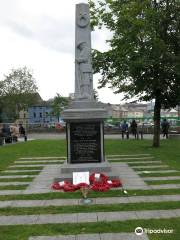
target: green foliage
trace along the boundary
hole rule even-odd
[[[180,101],[180,17],[179,13],[180,9],[180,0],[125,0],[102,0],[97,2],[92,0],[90,2],[92,21],[92,27],[96,26],[100,27],[104,26],[111,31],[112,35],[111,39],[107,41],[110,47],[109,51],[105,52],[100,52],[94,49],[93,58],[93,67],[96,72],[101,72],[102,78],[99,82],[101,87],[108,85],[114,89],[116,93],[124,93],[126,98],[136,97],[140,100],[149,101],[155,98],[155,109],[154,113],[155,119],[155,125],[156,143],[158,146],[158,142],[160,115],[160,110],[162,106],[167,107],[175,107]]]
[[[51,105],[52,106],[54,115],[56,115],[59,119],[61,114],[61,113],[68,104],[69,103],[69,99],[66,97],[61,96],[59,93],[57,93],[52,102]]]
[[[12,69],[10,73],[9,74],[4,76],[4,80],[0,81],[1,88],[0,93],[0,108],[2,112],[2,118],[7,119],[12,119],[12,120],[18,117],[19,111],[25,109],[29,106],[36,103],[40,100],[40,96],[37,92],[38,87],[37,89],[36,83],[31,70],[27,69],[27,67],[23,67],[23,68]]]

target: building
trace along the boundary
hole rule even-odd
[[[34,105],[36,106],[29,107],[28,110],[28,123],[31,124],[40,124],[44,125],[45,124],[58,122],[58,118],[57,117],[53,115],[53,111],[51,106],[45,105]]]

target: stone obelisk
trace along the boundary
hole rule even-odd
[[[76,22],[75,33],[75,90],[74,99],[67,109],[63,111],[62,118],[66,121],[67,129],[67,164],[75,166],[75,164],[83,164],[80,166],[84,166],[89,169],[92,164],[96,164],[96,168],[100,162],[102,167],[105,162],[104,153],[104,139],[103,120],[107,117],[107,113],[105,108],[94,100],[93,87],[93,76],[91,56],[91,34],[90,21],[89,8],[88,4],[81,3],[76,5],[76,17],[75,24]]]

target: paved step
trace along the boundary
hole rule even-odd
[[[180,189],[180,184],[162,184],[158,185],[148,185],[152,188],[150,189]]]
[[[142,233],[144,234],[140,236],[138,236],[134,233],[101,233],[99,234],[85,234],[73,235],[49,236],[41,236],[31,237],[27,240],[147,240],[149,239],[146,233]]]
[[[118,160],[116,161],[121,160],[133,160],[133,159],[137,160],[144,159],[142,160],[147,159],[154,159],[154,157],[128,157],[124,158],[126,157],[120,157],[122,158],[119,157],[117,158],[106,158],[108,161],[113,160]]]
[[[27,172],[41,172],[41,170],[6,170],[1,173],[14,173]]]
[[[143,177],[143,180],[146,181],[152,181],[167,180],[180,180],[180,176],[168,176],[170,177],[166,176],[168,177],[164,176],[166,177]]]
[[[0,186],[7,186],[12,185],[10,186],[14,185],[12,186],[21,185],[27,185],[31,182],[0,182]]]
[[[29,160],[34,159],[39,160],[40,159],[46,160],[50,159],[48,160],[55,159],[61,159],[65,160],[67,158],[64,156],[60,156],[62,157],[28,157],[18,158],[24,160]]]
[[[23,190],[0,190],[0,195],[17,195],[22,194]]]
[[[148,173],[146,174],[151,173],[175,173],[175,172],[179,173],[179,171],[177,170],[155,170],[147,171],[149,170],[146,171],[143,170],[139,171],[135,171],[139,174],[146,173],[144,174]]]
[[[162,161],[126,161],[126,163],[131,164],[146,164],[153,163],[151,164],[158,163],[162,163]]]
[[[6,176],[0,176],[0,179],[5,179],[8,178],[6,179],[11,178],[25,178],[34,177],[37,175],[10,175]]]
[[[93,223],[105,221],[105,222],[122,221],[141,219],[158,219],[179,218],[180,216],[180,209],[173,209],[169,210],[158,210],[136,211],[130,211],[108,212],[91,212],[87,213],[55,214],[49,214],[33,215],[5,216],[1,216],[0,221],[0,225],[26,225],[37,224],[70,223],[82,223],[93,222]]]
[[[31,161],[33,160],[29,161],[31,160],[25,161],[19,161],[19,160],[14,162],[15,164],[18,163],[37,163],[37,162],[41,164],[42,163],[49,163],[47,164],[51,163],[49,164],[54,163],[58,163],[56,162],[61,163],[65,162],[61,160],[60,160],[56,159],[58,160],[47,160],[49,161],[45,160],[41,160]]]
[[[107,158],[116,157],[126,157],[127,155],[127,157],[131,156],[129,157],[140,156],[153,156],[150,154],[121,154],[117,155],[106,155]]]
[[[138,203],[145,202],[143,203],[157,202],[178,201],[180,201],[180,194],[178,195],[168,195],[148,196],[143,196],[123,197],[95,198],[91,198],[93,206],[95,204],[101,205],[106,204],[110,204],[131,203]],[[82,205],[81,199],[52,199],[50,200],[20,200],[4,201],[0,201],[0,208],[3,208],[11,206],[12,207],[38,207],[59,206],[65,206]]]
[[[14,165],[7,167],[10,168],[23,167],[23,168],[26,167],[44,167],[49,164],[27,164],[23,165],[17,164],[18,165]]]
[[[139,168],[143,168],[145,169],[148,168],[146,169],[151,168],[167,168],[170,166],[166,165],[156,165],[152,166],[153,165],[149,166],[130,166],[134,169]]]

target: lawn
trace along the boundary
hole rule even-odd
[[[27,240],[29,236],[48,235],[69,234],[114,232],[133,232],[136,227],[140,226],[144,228],[155,229],[161,228],[174,229],[174,235],[168,235],[154,234],[148,236],[150,240],[170,239],[175,240],[179,240],[180,232],[179,228],[180,222],[180,218],[162,219],[111,222],[87,223],[83,224],[57,224],[13,226],[0,226],[0,240]],[[161,160],[163,165],[168,165],[170,169],[180,170],[180,141],[176,140],[162,140],[160,148],[152,148],[152,140],[124,140],[105,140],[105,151],[106,155],[149,154],[154,158],[151,160]],[[143,203],[111,204],[84,206],[60,206],[16,208],[15,207],[0,209],[0,215],[15,215],[32,214],[35,212],[41,214],[45,214],[90,212],[129,211],[137,210],[180,209],[180,202],[175,202]],[[5,170],[20,158],[27,157],[61,157],[66,156],[66,140],[37,140],[35,141],[31,141],[8,145],[0,147],[0,171]],[[129,190],[127,195],[124,194],[122,190],[116,190],[100,193],[102,192],[91,192],[89,197],[116,197],[156,195],[176,194],[180,194],[180,189],[160,189],[158,190]],[[0,201],[13,200],[35,200],[58,199],[62,198],[66,199],[77,198],[81,198],[80,192],[71,193],[55,192],[51,192],[51,193],[23,195],[0,195]],[[26,180],[20,178],[16,178],[16,173],[14,173],[14,179],[0,179],[0,182],[20,181],[24,181]],[[2,186],[0,190],[12,188],[17,189],[23,189],[25,186],[12,187],[14,186]],[[27,163],[27,167],[23,168],[16,167],[12,169],[32,170],[37,168],[35,167],[29,167]],[[22,174],[27,175],[26,181],[31,180],[32,180],[31,175],[33,173],[22,172]],[[170,176],[176,173],[168,173],[167,176]],[[163,183],[160,181],[156,181],[155,184]],[[172,182],[179,182],[179,180],[173,180]],[[139,164],[139,166],[144,166],[144,164]],[[151,176],[147,174],[142,174],[146,176]],[[147,182],[152,184],[154,182]],[[38,170],[42,169],[37,167]],[[157,176],[163,175],[162,173]],[[2,172],[0,175],[3,176]]]

